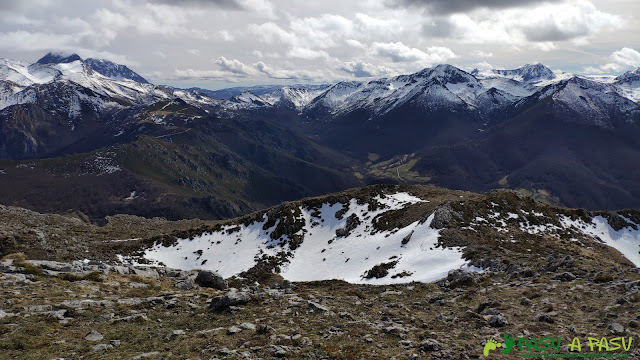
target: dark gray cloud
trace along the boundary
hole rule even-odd
[[[525,6],[538,3],[542,3],[559,2],[564,0],[520,0],[516,1],[512,0],[387,0],[388,6],[397,8],[408,7],[421,8],[433,14],[440,15],[444,15],[469,11],[474,9],[481,8],[499,9]]]
[[[17,0],[2,0],[0,3],[0,12],[18,12],[30,10],[41,10],[46,8],[50,6],[51,2],[48,0],[35,0],[31,1]]]
[[[354,63],[350,61],[338,69],[352,75],[358,78],[363,77],[374,77],[376,74],[370,69],[372,65],[361,62]]]
[[[563,28],[556,23],[551,21],[540,24],[534,24],[537,26],[526,26],[521,28],[528,41],[540,42],[555,41],[562,41],[574,39],[582,36],[586,36],[590,34],[590,30],[586,22],[576,23],[574,27],[568,28]]]
[[[0,1],[0,10],[3,11],[15,11],[21,9],[21,6],[24,2],[20,0],[7,0],[5,1]]]
[[[432,21],[428,23],[422,24],[422,32],[423,34],[431,37],[444,38],[452,37],[456,34],[457,30],[456,26],[447,18],[437,18]]]
[[[149,2],[158,4],[162,4],[174,6],[186,6],[197,7],[212,6],[227,9],[240,10],[244,10],[245,6],[241,2],[237,0],[149,0]]]

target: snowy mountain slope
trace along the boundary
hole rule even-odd
[[[403,75],[392,78],[385,78],[364,82],[341,82],[331,85],[312,99],[307,95],[317,95],[305,93],[304,98],[294,103],[296,108],[307,114],[320,114],[324,116],[337,117],[359,110],[365,110],[373,117],[384,115],[404,105],[412,104],[427,110],[462,107],[476,111],[489,119],[495,113],[548,86],[558,84],[578,77],[566,73],[554,72],[541,64],[534,64],[511,70],[496,70],[467,73],[451,65],[440,65],[409,75]],[[606,95],[614,89],[603,85],[607,82],[592,79],[580,86],[591,86],[595,92],[604,91]],[[280,90],[261,96],[267,103],[275,104],[289,94]],[[620,95],[633,99],[631,92],[618,90]]]
[[[259,96],[275,91],[285,86],[282,85],[255,85],[257,86],[237,87],[225,88],[217,90],[212,90],[195,87],[186,89],[185,90],[189,91],[196,90],[213,99],[220,100],[227,100],[235,96],[240,95],[245,92],[250,92]]]
[[[206,110],[210,107],[217,107],[221,105],[222,101],[209,97],[207,94],[199,90],[193,89],[189,90],[174,88],[170,88],[172,95],[192,105],[197,107],[201,107]]]
[[[126,132],[130,134],[134,131],[136,121],[146,122],[151,121],[164,124],[168,118],[175,118],[175,114],[168,112],[154,113],[151,119],[134,116],[155,104],[177,101],[183,96],[185,102],[206,111],[217,105],[216,101],[196,92],[187,92],[128,79],[115,80],[96,71],[77,55],[50,53],[33,64],[5,59],[0,60],[0,152],[4,158],[25,158],[36,157],[58,151],[73,144],[86,144],[79,147],[85,150],[92,150],[91,144],[106,144],[117,141],[116,137]],[[91,60],[94,64],[98,63],[114,71],[124,69],[116,64]],[[177,113],[187,121],[200,111],[186,110],[186,114]],[[114,138],[109,141],[103,140],[105,136]]]
[[[436,188],[396,187],[358,189],[359,194],[310,199],[284,205],[250,216],[229,221],[213,228],[178,237],[173,241],[157,241],[145,250],[143,257],[147,260],[180,269],[205,269],[217,271],[224,277],[244,276],[254,269],[272,269],[286,279],[294,281],[310,281],[338,279],[353,283],[381,284],[404,283],[413,281],[430,282],[444,278],[452,269],[496,270],[513,266],[512,271],[518,272],[518,257],[529,258],[539,245],[552,254],[559,248],[564,252],[580,252],[588,247],[595,259],[604,256],[640,265],[640,231],[637,224],[640,214],[636,211],[613,213],[590,213],[549,206],[511,192],[495,192],[483,195],[450,192],[445,194]]]
[[[250,92],[245,92],[222,102],[221,106],[226,110],[247,110],[258,109],[266,107],[270,107],[272,104],[267,100],[261,97]]]
[[[626,97],[636,102],[640,102],[640,68],[638,68],[633,71],[629,71],[622,75],[616,77],[614,82],[619,89],[621,94]]]
[[[356,283],[401,283],[415,281],[429,282],[445,277],[449,270],[461,267],[465,264],[458,249],[437,247],[439,231],[431,227],[433,215],[402,228],[378,232],[373,224],[386,212],[395,211],[423,200],[404,192],[375,196],[369,204],[359,204],[354,198],[345,204],[339,202],[334,204],[324,203],[316,208],[299,207],[291,212],[297,230],[294,234],[278,236],[281,219],[274,219],[265,214],[262,218],[248,224],[223,226],[220,230],[194,237],[192,241],[184,238],[168,248],[158,244],[144,253],[147,259],[161,262],[171,267],[185,269],[199,268],[217,270],[226,278],[251,269],[263,256],[276,257],[284,251],[286,259],[281,266],[281,275],[286,279],[297,281],[340,279]],[[366,278],[367,272],[375,266],[384,263],[393,263],[388,276],[380,279]]]
[[[566,115],[569,119],[608,128],[614,128],[622,122],[630,123],[634,121],[634,117],[640,114],[640,107],[636,103],[620,94],[620,90],[616,85],[599,82],[576,76],[542,88],[532,95],[516,103],[514,107],[526,107],[525,103],[530,104],[540,101],[551,96],[556,110],[560,114]]]
[[[474,101],[478,94],[482,92],[482,85],[471,75],[450,65],[439,65],[433,68],[426,69],[414,74],[363,82],[342,82],[331,86],[310,102],[305,111],[327,113],[333,116],[338,116],[362,109],[369,111],[374,116],[383,115],[405,104],[414,103],[419,106],[429,108],[438,108],[454,106],[474,106]]]
[[[296,110],[301,110],[306,106],[324,90],[325,86],[314,86],[310,87],[298,86],[293,87],[291,86],[286,86],[272,92],[262,95],[261,98],[275,107],[295,109]]]
[[[81,61],[80,56],[74,53],[62,52],[49,52],[44,56],[37,61],[36,64],[55,64],[70,63],[76,61]]]
[[[141,76],[130,69],[126,65],[117,64],[108,60],[100,59],[89,58],[84,60],[87,65],[95,71],[105,76],[115,80],[131,80],[139,83],[148,84],[149,82]]]
[[[595,216],[589,221],[585,221],[581,219],[573,219],[566,217],[562,217],[562,224],[565,229],[572,229],[595,238],[599,241],[617,250],[633,263],[636,267],[640,267],[640,225],[627,218],[623,218],[625,225],[621,228],[616,229],[611,225],[607,219],[602,216]]]
[[[494,74],[518,81],[529,83],[538,83],[543,81],[554,80],[557,76],[550,69],[539,63],[528,64],[516,69],[510,70],[498,70],[494,69],[490,71]]]
[[[75,84],[87,89],[100,96],[112,98],[125,104],[138,104],[150,102],[161,99],[166,99],[173,96],[164,89],[150,84],[142,83],[131,80],[113,80],[95,71],[76,55],[61,58],[50,53],[34,64],[28,64],[23,62],[4,59],[0,63],[0,81],[10,83],[11,91],[3,91],[0,95],[1,100],[0,109],[13,105],[36,101],[36,99],[25,94],[32,92],[30,88],[39,85],[49,84],[53,82],[66,82]]]

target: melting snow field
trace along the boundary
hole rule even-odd
[[[368,212],[368,204],[360,205],[353,199],[341,220],[334,215],[344,207],[342,203],[324,204],[315,214],[312,209],[300,208],[306,226],[297,234],[304,234],[304,242],[292,252],[293,256],[282,266],[281,276],[292,281],[305,281],[339,279],[354,283],[389,284],[415,281],[430,282],[446,277],[448,271],[466,265],[459,248],[436,248],[439,231],[430,227],[433,215],[422,223],[416,222],[404,228],[372,234],[373,230],[372,221],[376,216],[386,211],[398,209],[421,200],[406,193],[399,193],[376,199],[388,208]],[[146,251],[145,258],[163,263],[169,267],[183,269],[206,269],[218,271],[223,277],[230,277],[255,266],[255,259],[263,254],[274,255],[283,250],[289,251],[288,245],[283,249],[277,240],[272,240],[269,236],[276,226],[263,231],[263,226],[268,220],[265,216],[261,221],[247,225],[239,225],[239,229],[228,225],[221,232],[206,233],[193,239],[179,239],[175,245],[168,247],[157,245]],[[386,277],[378,279],[364,279],[363,275],[375,265],[396,261],[395,265]],[[347,218],[355,213],[362,222],[346,237],[336,236],[336,230],[345,227]],[[392,277],[402,273],[406,276]],[[410,235],[409,241],[402,241]]]
[[[630,227],[623,228],[618,231],[614,230],[609,224],[607,220],[601,216],[593,217],[592,223],[588,223],[578,220],[572,220],[566,217],[562,218],[561,221],[567,228],[574,227],[584,233],[598,238],[605,244],[614,248],[620,252],[636,266],[640,268],[640,230],[635,230]]]

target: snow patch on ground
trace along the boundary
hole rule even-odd
[[[316,210],[300,207],[301,216],[305,224],[299,234],[304,234],[304,241],[293,251],[288,245],[280,246],[280,240],[287,240],[286,235],[273,241],[270,236],[277,224],[264,231],[263,227],[268,220],[266,215],[259,221],[246,225],[227,225],[220,231],[202,234],[191,239],[180,239],[173,246],[167,247],[157,244],[145,252],[145,258],[179,269],[206,269],[218,271],[224,278],[236,275],[253,267],[262,255],[272,256],[287,250],[292,254],[281,268],[281,275],[286,279],[294,281],[305,281],[339,279],[354,283],[386,284],[416,281],[429,282],[445,277],[450,270],[464,266],[466,262],[462,257],[462,251],[458,248],[437,248],[440,231],[430,227],[433,215],[422,222],[418,221],[403,228],[378,232],[374,231],[373,222],[376,217],[385,212],[399,209],[422,200],[407,193],[397,193],[375,198],[385,207],[374,211],[368,211],[368,204],[358,204],[354,198],[348,203],[324,204]],[[364,276],[373,266],[396,261],[386,277],[378,279],[365,279]],[[337,230],[346,227],[347,218],[355,214],[362,221],[345,237],[335,235]],[[341,211],[346,204],[349,208],[340,219],[336,218],[336,212]]]
[[[589,224],[581,220],[573,220],[565,216],[561,218],[562,224],[567,228],[572,228],[585,234],[595,237],[605,244],[614,248],[620,252],[636,266],[640,268],[640,230],[636,230],[630,227],[625,227],[617,231],[610,226],[607,220],[601,216],[595,216]]]

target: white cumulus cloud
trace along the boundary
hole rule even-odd
[[[394,62],[420,62],[428,64],[438,63],[442,63],[448,60],[456,57],[456,56],[451,49],[444,47],[428,47],[423,51],[417,48],[409,47],[401,42],[389,43],[384,43],[374,42],[371,47],[373,53],[380,56],[389,58]]]

